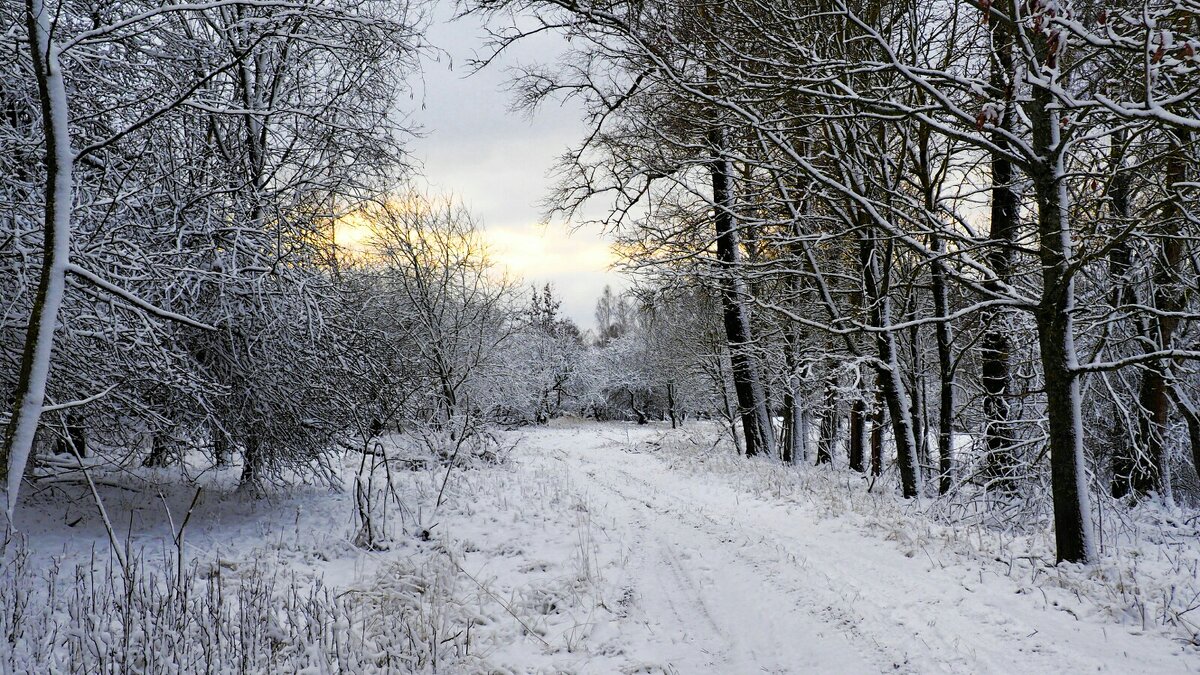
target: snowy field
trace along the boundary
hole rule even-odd
[[[560,420],[549,427],[510,433],[507,462],[464,470],[393,471],[390,499],[377,501],[379,549],[369,552],[354,544],[360,532],[352,483],[361,458],[345,457],[343,490],[311,485],[254,497],[234,491],[237,468],[196,478],[204,488],[184,529],[182,575],[176,537],[195,494],[172,472],[92,470],[118,542],[113,547],[85,482],[71,481],[30,492],[18,517],[24,536],[4,543],[0,601],[0,670],[7,672],[301,672],[576,673],[1037,673],[1060,672],[1167,673],[1200,672],[1197,560],[1196,514],[1145,510],[1107,527],[1109,552],[1096,567],[1054,566],[1047,533],[1021,536],[962,521],[951,527],[947,507],[906,501],[853,473],[742,460],[713,445],[714,428],[700,425],[681,430]]]

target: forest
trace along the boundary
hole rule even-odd
[[[1200,182],[1200,5],[1192,0],[458,0],[0,0],[0,425],[0,672],[815,672],[1073,670],[1092,665],[1189,673],[1200,638]],[[540,202],[551,227],[599,226],[630,285],[595,297],[594,327],[571,320],[554,285],[529,282],[495,261],[484,224],[464,200],[423,188],[411,149],[422,64],[443,48],[427,38],[434,14],[486,25],[469,69],[491,69],[508,52],[549,33],[562,40],[563,56],[509,68],[512,106],[534,118],[545,106],[577,105],[586,131],[561,153]],[[1000,643],[959,647],[1007,614],[1039,640],[1019,664],[1005,661]],[[821,612],[777,606],[780,624],[751,637],[740,626],[784,590]],[[975,571],[995,615],[954,614]],[[804,659],[784,634],[846,625]],[[696,548],[742,581],[708,584],[687,553]],[[834,584],[792,563],[828,545],[822,575],[853,559]],[[953,580],[954,592],[912,579],[918,563]],[[659,632],[715,615],[687,638]]]

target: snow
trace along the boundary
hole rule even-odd
[[[747,489],[745,472],[697,473],[689,456],[678,465],[659,454],[624,452],[621,440],[604,446],[564,443],[576,449],[563,457],[581,483],[586,476],[604,513],[612,514],[635,553],[628,571],[643,594],[649,635],[666,636],[680,649],[678,672],[1017,672],[1094,671],[1189,672],[1200,667],[1200,659],[1163,637],[1134,634],[1119,627],[1075,618],[1085,611],[1056,592],[1046,596],[999,573],[995,567],[923,547],[912,525],[898,522],[891,531],[875,532],[847,514],[829,517],[825,505],[796,501],[791,494],[776,498]],[[762,479],[787,468],[775,466],[753,476]],[[683,606],[678,618],[661,610]],[[679,631],[679,623],[692,624],[691,630]],[[693,651],[708,645],[708,654]]]
[[[929,505],[912,502],[846,471],[739,458],[714,442],[717,427],[699,423],[675,432],[660,426],[556,420],[552,425],[507,434],[517,444],[508,463],[451,471],[442,507],[435,507],[445,470],[405,471],[393,475],[403,509],[391,509],[386,550],[370,552],[355,548],[352,492],[302,485],[276,489],[259,501],[235,490],[237,466],[203,475],[204,492],[188,527],[186,551],[201,584],[205,578],[251,585],[272,577],[280,607],[263,630],[282,647],[270,668],[332,672],[337,668],[325,655],[332,635],[355,635],[360,669],[399,672],[597,673],[1196,672],[1200,656],[1183,631],[1120,613],[1121,604],[1100,591],[1121,573],[1127,586],[1170,586],[1180,593],[1195,592],[1195,571],[1183,563],[1173,578],[1144,545],[1136,551],[1143,569],[1131,576],[1120,557],[1095,568],[1051,565],[1031,559],[1052,554],[1017,538],[937,522]],[[82,486],[62,482],[23,497],[29,589],[57,578],[59,611],[43,615],[62,624],[75,565],[104,570],[106,535]],[[195,491],[170,470],[105,470],[101,459],[91,459],[92,473],[121,537],[130,522],[130,550],[149,567],[166,568],[173,555],[169,522],[180,523]],[[292,584],[304,598],[320,586],[341,603],[329,620],[299,631],[302,604],[280,584]],[[95,632],[98,643],[117,644],[121,628],[92,617],[97,629],[60,627],[62,635]],[[0,578],[0,607],[8,606],[17,572],[7,563]],[[1194,528],[1177,557],[1199,559]],[[343,459],[347,487],[360,458]],[[13,666],[0,651],[0,672]]]

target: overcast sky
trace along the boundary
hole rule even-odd
[[[483,49],[484,36],[479,22],[472,20],[449,22],[449,3],[441,3],[428,36],[430,42],[449,53],[438,61],[424,63],[424,84],[416,83],[417,104],[424,103],[413,118],[427,133],[412,143],[413,154],[424,166],[425,181],[433,192],[455,194],[479,217],[497,260],[531,284],[553,283],[565,313],[584,329],[593,327],[595,301],[607,282],[618,288],[626,285],[619,275],[607,270],[613,258],[598,231],[581,229],[572,233],[563,222],[542,226],[539,202],[547,195],[548,175],[557,157],[570,145],[582,138],[584,129],[578,108],[553,105],[540,110],[532,117],[511,111],[512,95],[505,89],[508,77],[505,67],[519,61],[524,63],[552,59],[560,48],[561,39],[547,36],[521,46],[520,51],[470,77],[468,60]]]

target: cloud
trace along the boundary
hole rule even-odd
[[[599,239],[575,238],[557,227],[528,226],[524,228],[502,227],[489,227],[484,230],[485,239],[493,246],[493,258],[499,263],[522,275],[544,277],[562,277],[578,272],[606,273],[616,258],[609,244]]]
[[[549,282],[555,288],[555,294],[562,303],[562,311],[584,329],[592,326],[595,301],[605,285],[624,288],[625,282],[610,269],[616,258],[612,246],[595,235],[589,235],[582,231],[573,235],[560,226],[529,225],[522,227],[487,227],[483,233],[492,249],[493,259],[519,277],[527,284],[539,286]]]
[[[538,226],[543,216],[540,203],[550,191],[548,175],[559,155],[586,135],[582,111],[575,105],[547,106],[531,117],[512,112],[507,70],[520,60],[546,62],[562,53],[564,45],[561,37],[547,34],[519,47],[479,73],[464,78],[466,61],[481,51],[485,37],[479,25],[469,20],[447,23],[442,16],[429,35],[431,41],[449,54],[450,59],[425,63],[423,107],[412,116],[428,133],[411,144],[413,155],[423,163],[424,177],[432,193],[453,193],[479,218],[496,260],[532,284],[553,283],[563,303],[563,311],[584,328],[592,327],[594,302],[606,284],[621,288],[628,284],[609,268],[615,256],[597,231],[583,228],[571,235],[565,225]]]

